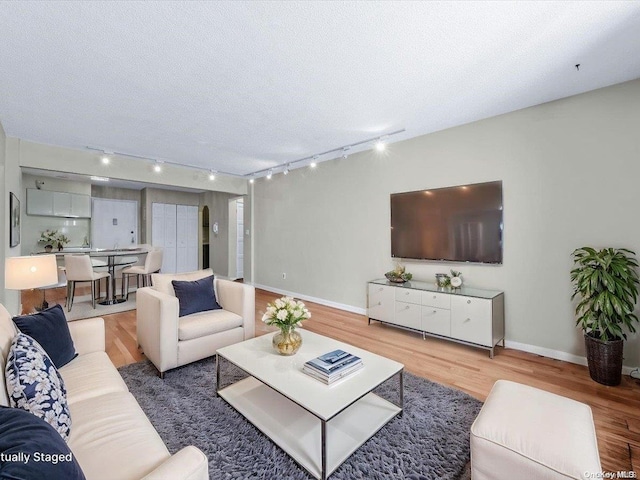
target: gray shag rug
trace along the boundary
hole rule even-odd
[[[313,478],[285,453],[222,399],[215,397],[215,359],[209,358],[165,373],[164,381],[159,378],[155,369],[149,360],[125,366],[118,370],[172,454],[187,445],[195,445],[208,456],[210,479],[286,479],[305,480]],[[469,433],[471,424],[480,410],[481,402],[464,393],[409,374],[405,372],[404,405],[404,416],[394,418],[350,457],[330,476],[331,480],[377,479],[438,480],[458,480],[470,477],[468,464],[470,456]],[[397,401],[398,386],[396,376],[374,392],[393,401]],[[247,375],[227,362],[222,362],[224,386]]]

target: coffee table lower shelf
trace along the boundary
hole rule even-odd
[[[319,479],[326,478],[336,469],[356,450],[394,417],[403,411],[400,407],[372,393],[366,395],[326,422],[326,468],[322,464],[322,420],[253,377],[249,377],[219,390],[218,394],[312,475]]]

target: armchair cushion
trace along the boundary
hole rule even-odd
[[[201,279],[192,281],[183,281],[173,280],[172,283],[175,294],[179,301],[179,318],[190,314],[218,309],[222,308],[216,300],[213,283],[214,277],[212,275]]]
[[[178,326],[178,337],[179,341],[194,339],[217,333],[226,331],[234,328],[243,326],[243,318],[232,312],[220,309],[216,310],[196,313],[180,318]]]
[[[47,353],[57,368],[60,368],[74,359],[77,355],[64,312],[59,304],[38,313],[14,317],[13,321],[21,332],[29,336],[38,342]]]

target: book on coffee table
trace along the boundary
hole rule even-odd
[[[306,362],[303,367],[303,372],[325,383],[330,384],[337,380],[342,378],[358,370],[364,366],[361,358],[340,350],[336,350],[320,356]]]

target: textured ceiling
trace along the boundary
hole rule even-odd
[[[640,2],[309,2],[13,2],[0,1],[0,119],[8,135],[45,143],[77,148],[91,147],[243,175],[404,128],[392,142],[640,77]]]

